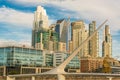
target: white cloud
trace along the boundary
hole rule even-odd
[[[9,46],[21,46],[25,45],[27,47],[31,47],[31,41],[27,40],[26,41],[24,40],[17,41],[9,39],[9,40],[4,39],[0,39],[0,47]]]
[[[12,32],[10,31],[3,34],[0,38],[1,38],[0,43],[0,45],[8,45],[6,44],[11,45],[17,44],[15,45],[21,44],[19,45],[24,44],[30,46],[31,44],[31,34],[29,33],[24,32],[24,29],[28,29],[24,27],[28,27],[29,30],[32,26],[33,28],[33,23],[34,13],[29,13],[23,12],[10,8],[4,6],[0,8],[0,22],[6,24],[8,30],[12,28],[13,29]],[[50,22],[51,23],[55,22],[55,20],[53,19],[51,19]],[[20,31],[18,31],[20,30],[14,27],[22,27],[19,29],[21,29]],[[7,39],[3,38],[6,37],[9,39]],[[22,30],[23,28],[23,32]],[[3,36],[4,34],[4,37]]]
[[[108,22],[109,26],[110,25],[112,32],[120,30],[120,29],[119,25],[120,27],[119,21],[120,23],[120,6],[119,8],[120,1],[116,0],[118,1],[110,0],[93,0],[87,1],[89,0],[14,0],[14,1],[12,0],[14,2],[17,4],[20,4],[26,6],[30,6],[45,5],[52,5],[60,7],[63,10],[70,10],[76,12],[76,14],[71,14],[71,16],[70,15],[68,16],[72,17],[88,20],[89,21],[96,20],[99,24],[106,19],[110,20]],[[12,1],[10,0],[8,0],[10,1]]]
[[[106,23],[110,26],[112,34],[116,35],[118,30],[120,30],[120,8],[119,3],[120,5],[120,0],[114,1],[116,0],[7,0],[10,2],[14,4],[31,7],[32,6],[42,5],[45,6],[58,6],[54,8],[59,8],[64,11],[67,10],[65,11],[69,10],[74,12],[74,14],[68,13],[64,14],[64,12],[59,12],[63,14],[63,16],[80,19],[87,20],[87,22],[89,22],[93,20],[96,20],[98,25],[106,19],[110,20]],[[3,7],[1,8],[0,9],[0,23],[2,19],[2,21],[7,22],[12,24],[27,25],[32,25],[33,19],[33,14],[31,13],[26,13],[14,10],[9,8]],[[119,42],[118,40],[113,40],[113,56],[119,55],[119,46],[120,48]],[[50,23],[56,22],[55,21],[55,20],[51,18],[49,19],[51,20]],[[23,40],[19,41],[22,42],[26,41],[26,39],[25,39]],[[86,26],[89,23],[85,23]],[[20,36],[24,37],[23,35]],[[56,14],[55,16],[57,16]],[[17,16],[14,16],[15,15]],[[23,19],[24,18],[26,19]]]
[[[4,6],[0,8],[0,22],[10,24],[19,26],[24,27],[32,27],[33,21],[33,13],[27,13],[19,11],[9,8],[8,8]]]

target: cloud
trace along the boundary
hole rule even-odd
[[[24,27],[32,27],[33,21],[33,15],[34,17],[33,13],[30,13],[18,11],[11,8],[9,8],[4,6],[0,8],[0,21],[1,23],[14,25]]]
[[[113,34],[116,31],[120,30],[120,29],[119,25],[120,27],[119,21],[120,23],[120,9],[119,5],[120,1],[108,0],[90,0],[92,1],[84,0],[41,0],[43,1],[39,0],[14,0],[14,1],[12,0],[15,4],[17,4],[27,6],[33,6],[42,5],[46,6],[50,5],[48,6],[53,5],[58,7],[56,8],[59,8],[63,10],[70,10],[75,12],[75,14],[69,14],[71,13],[65,14],[63,15],[69,15],[67,16],[73,17],[77,19],[82,19],[86,21],[90,21],[89,22],[93,20],[96,20],[99,24],[106,19],[110,20],[108,22],[108,23],[110,26]],[[10,1],[12,1],[10,0],[8,0]]]
[[[33,23],[34,13],[31,13],[23,12],[10,8],[9,8],[5,6],[4,6],[0,8],[0,22],[1,28],[4,28],[0,31],[2,31],[0,39],[1,39],[0,41],[0,45],[4,44],[7,45],[9,43],[17,44],[18,41],[18,44],[23,44],[30,45],[31,43],[31,30],[32,30],[31,28],[33,27]],[[51,18],[50,19],[50,23],[56,22],[55,21],[55,20]]]
[[[26,47],[30,47],[31,45],[31,41],[27,40],[26,41],[24,40],[17,41],[9,39],[9,40],[4,39],[0,39],[0,47],[9,46],[21,46],[25,45]]]
[[[6,33],[2,35],[1,34],[0,42],[0,46],[4,46],[5,44],[5,46],[10,45],[16,45],[14,44],[18,45],[22,45],[31,46],[31,34],[23,32],[24,33],[20,32],[13,32],[11,33]]]
[[[54,23],[59,16],[65,17],[69,17],[77,19],[81,19],[85,21],[85,25],[89,24],[92,20],[98,21],[97,22],[97,26],[101,24],[105,19],[106,19],[110,20],[106,23],[109,25],[113,36],[120,33],[117,32],[120,31],[120,10],[119,3],[120,5],[120,0],[115,1],[115,0],[82,0],[7,0],[8,1],[12,4],[16,4],[20,6],[31,7],[36,7],[37,5],[41,5],[45,7],[49,7],[48,13],[48,15],[50,11],[54,11],[55,14],[53,16],[56,18],[52,18],[52,16],[49,16],[50,23]],[[3,8],[0,8],[0,22],[6,22],[12,24],[21,25],[25,25],[32,26],[33,18],[33,13],[27,13],[18,11],[10,8],[5,7],[1,7]],[[114,38],[113,43],[113,56],[118,55],[119,55],[119,50],[120,45],[119,44],[119,40]],[[58,9],[58,11],[56,10],[57,11],[51,10],[54,8]],[[22,42],[26,41],[25,38],[23,39],[25,40],[19,40]],[[24,37],[24,36],[25,35],[21,35],[21,37]],[[67,11],[72,11],[70,12],[65,12]],[[51,6],[55,6],[53,7],[51,8]],[[101,33],[100,35],[102,35]],[[59,15],[58,14],[59,12]]]

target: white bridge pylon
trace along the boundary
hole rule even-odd
[[[69,64],[70,61],[77,55],[79,51],[85,43],[89,41],[97,32],[108,20],[105,20],[93,33],[93,34],[86,39],[86,40],[81,43],[81,45],[79,45],[79,47],[75,49],[69,57],[64,61],[63,60],[63,64],[62,62],[58,67],[52,69],[52,70],[45,72],[47,74],[62,74],[66,73],[64,70],[67,64]]]

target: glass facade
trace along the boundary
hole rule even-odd
[[[71,54],[67,53],[56,52],[54,55],[54,67],[57,67],[58,66],[70,56],[70,55]],[[79,69],[80,67],[80,61],[78,57],[79,56],[75,56],[69,63],[66,67],[66,68],[73,69]]]
[[[5,53],[9,53],[10,49],[9,48],[3,49],[5,48],[0,48],[0,66],[5,65],[7,65],[7,54]]]
[[[45,63],[47,67],[52,67],[53,65],[53,54],[48,54],[50,53],[46,54],[45,55]]]
[[[43,62],[43,58],[42,51],[41,50],[37,50],[28,48],[16,47],[0,47],[0,65],[3,66],[42,66]]]
[[[9,66],[7,67],[14,66],[14,67],[17,66],[15,67],[19,66],[34,67],[45,67],[43,66],[48,67],[53,67],[53,60],[54,56],[53,58],[53,53],[51,53],[48,51],[44,51],[44,52],[41,50],[39,50],[32,48],[18,47],[12,46],[10,47],[0,47],[0,66]],[[76,69],[80,68],[80,62],[77,56],[76,55],[66,67],[67,68],[72,68]],[[61,63],[71,54],[63,53],[61,53],[61,55],[64,54],[63,57],[60,58],[63,60]]]
[[[58,23],[55,28],[55,31],[60,34],[58,35],[59,38],[59,42],[60,40],[60,35],[61,35],[60,32],[60,25]]]
[[[66,67],[66,68],[79,69],[80,67],[80,61],[78,57],[79,56],[75,56],[69,63]],[[65,59],[70,56],[70,54],[66,54]]]
[[[42,42],[43,44],[43,49],[45,50],[49,50],[49,41],[53,41],[54,45],[54,51],[57,51],[58,49],[58,33],[54,32],[50,30],[46,31],[42,30],[44,31],[41,30],[34,33],[34,40],[33,44],[36,45],[34,44]],[[42,37],[41,35],[42,33]]]

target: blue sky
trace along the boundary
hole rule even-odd
[[[120,0],[0,0],[0,45],[4,45],[12,43],[24,44],[29,45],[31,44],[31,33],[33,22],[34,15],[34,11],[35,11],[37,6],[39,5],[43,6],[46,10],[49,18],[49,24],[54,23],[55,23],[57,19],[65,18],[70,17],[72,21],[75,20],[84,20],[86,26],[88,26],[89,23],[94,20],[97,21],[97,26],[101,24],[105,19],[106,19],[110,20],[105,24],[108,24],[110,27],[113,40],[113,56],[120,56],[119,49],[120,51],[120,8],[119,3],[120,5]],[[100,32],[100,36],[102,37],[102,34],[103,28]],[[102,40],[103,39],[100,39],[100,43]]]

